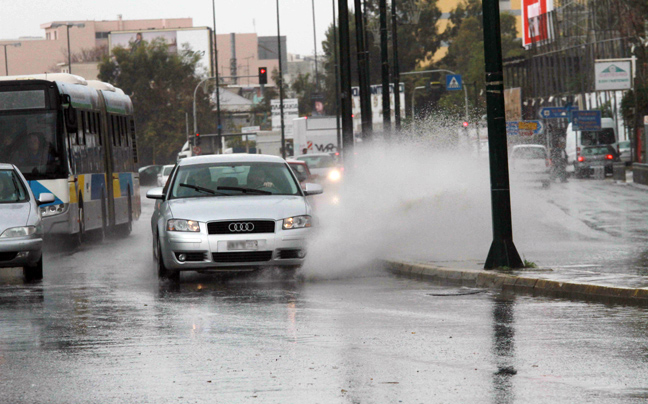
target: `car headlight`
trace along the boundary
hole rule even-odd
[[[44,217],[56,215],[61,214],[67,211],[69,204],[65,203],[61,204],[60,204],[41,206],[39,207],[42,217]]]
[[[283,230],[312,227],[311,216],[306,215],[302,215],[304,216],[300,216],[290,217],[283,220]]]
[[[329,180],[335,182],[340,180],[341,178],[341,174],[339,170],[333,170],[329,172],[327,177],[328,179]]]
[[[199,222],[198,221],[178,219],[170,219],[167,223],[167,231],[194,232],[199,232],[200,230]]]
[[[23,237],[33,235],[36,231],[36,226],[24,226],[22,227],[15,227],[6,229],[0,236],[0,238],[6,238]]]

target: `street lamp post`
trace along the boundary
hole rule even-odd
[[[280,95],[280,114],[281,136],[281,140],[282,158],[286,159],[285,137],[284,114],[284,105],[283,98],[284,100],[283,79],[281,57],[281,40],[280,29],[279,6],[279,0],[276,0],[277,24],[277,31],[278,53],[279,75],[278,79],[279,83]]]
[[[379,13],[380,35],[381,54],[382,90],[383,129],[383,134],[388,137],[391,130],[391,117],[390,104],[389,73],[388,46],[387,15],[386,0],[379,0]]]
[[[8,65],[7,46],[19,47],[21,45],[20,41],[15,43],[1,44],[0,46],[3,46],[4,48],[5,68],[6,74],[4,75],[8,76]]]
[[[213,12],[213,22],[214,58],[214,64],[212,67],[212,73],[216,81],[216,91],[217,113],[217,137],[218,147],[220,151],[223,145],[222,136],[221,111],[220,104],[220,84],[218,68],[218,52],[216,30],[216,21],[215,4],[215,0],[212,0]],[[194,97],[194,114],[195,112],[195,95]]]
[[[85,27],[85,24],[81,23],[73,23],[67,22],[65,23],[55,23],[51,24],[51,28],[57,28],[63,26],[67,27],[66,28],[67,43],[68,53],[68,73],[72,74],[71,63],[71,55],[70,36],[69,31],[70,27],[74,27],[83,28]]]

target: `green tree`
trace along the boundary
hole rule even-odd
[[[299,101],[299,116],[310,116],[312,113],[312,96],[317,92],[316,85],[311,78],[310,73],[302,74],[300,73],[295,79],[291,85],[291,89],[296,95]]]
[[[430,70],[435,67],[450,70],[462,75],[463,83],[469,90],[469,105],[474,118],[480,116],[485,113],[485,94],[481,93],[485,86],[485,68],[483,31],[482,0],[466,0],[456,7],[450,14],[450,24],[443,34],[444,38],[449,44],[447,54],[439,63],[429,66]],[[508,58],[523,55],[524,51],[521,44],[521,40],[517,38],[516,20],[514,16],[504,11],[500,16],[502,53],[504,58]],[[464,115],[464,92],[453,91],[447,93],[441,98],[438,107],[462,120]],[[443,75],[439,75],[440,80]]]
[[[399,24],[397,29],[398,39],[399,65],[401,72],[413,71],[432,57],[440,47],[442,39],[437,28],[437,22],[441,17],[442,13],[437,6],[436,0],[420,0],[416,3],[421,13],[419,21],[415,24]],[[366,18],[368,22],[368,41],[370,77],[370,84],[381,84],[381,63],[380,40],[379,35],[374,34],[379,19],[378,0],[368,0]],[[329,114],[334,114],[336,110],[335,87],[336,83],[335,69],[333,25],[330,25],[326,33],[326,37],[322,44],[324,52],[325,90],[325,108]],[[351,72],[352,85],[357,87],[358,79],[355,19],[354,14],[350,12],[349,17],[350,24]],[[406,93],[411,91],[413,80],[404,80],[406,84]],[[392,48],[390,39],[388,48],[391,67]],[[388,17],[388,28],[391,32],[391,16]],[[397,2],[397,13],[401,11],[398,6],[403,2]]]
[[[193,102],[194,90],[202,78],[196,75],[196,65],[200,59],[199,55],[185,48],[178,53],[170,53],[166,44],[158,39],[150,43],[144,42],[134,50],[119,47],[114,49],[112,57],[105,56],[99,66],[99,78],[118,87],[131,96],[134,105],[136,129],[141,164],[164,163],[175,161],[175,156],[186,140],[186,118],[188,114],[190,124],[193,113]],[[206,85],[203,90],[196,91],[196,109],[199,132],[212,133],[216,131],[216,116],[212,111],[210,101],[212,85]]]

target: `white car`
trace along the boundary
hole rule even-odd
[[[157,186],[159,187],[163,187],[166,183],[175,165],[164,165],[161,170],[159,174],[158,172],[157,179]]]
[[[517,145],[513,147],[509,159],[510,175],[512,182],[530,182],[541,183],[544,188],[549,187],[551,180],[551,161],[547,149],[544,145],[534,144],[527,144],[525,145]]]
[[[10,164],[0,164],[0,268],[13,267],[23,267],[23,273],[26,280],[41,280],[43,276],[42,244],[43,231],[39,206],[55,202],[55,196],[50,193],[41,193],[36,199],[25,179],[16,167]]]
[[[303,189],[285,160],[275,156],[242,154],[190,157],[180,160],[164,188],[156,188],[148,191],[147,198],[158,200],[151,219],[153,250],[159,277],[178,280],[180,271],[249,271],[264,267],[297,268],[303,264],[306,254],[307,241],[313,229],[314,223],[310,204],[306,196],[322,193],[321,185],[306,183]]]
[[[330,183],[336,183],[340,181],[342,176],[342,170],[333,156],[327,153],[315,153],[313,154],[308,154],[295,156],[294,159],[306,162],[312,176],[318,180],[321,184]]]

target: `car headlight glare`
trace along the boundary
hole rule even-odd
[[[312,227],[311,216],[305,215],[301,216],[290,217],[283,220],[283,230]]]
[[[179,219],[170,219],[167,223],[167,231],[194,232],[199,232],[200,230],[199,222],[198,221]]]
[[[329,172],[328,177],[327,175],[328,180],[335,182],[340,180],[341,178],[341,174],[339,170],[333,170]]]
[[[42,217],[46,217],[61,214],[67,211],[69,204],[65,203],[61,204],[58,204],[42,206],[39,207]]]
[[[36,231],[36,226],[23,226],[21,227],[15,227],[6,229],[0,236],[0,238],[6,238],[23,237],[33,235]]]

